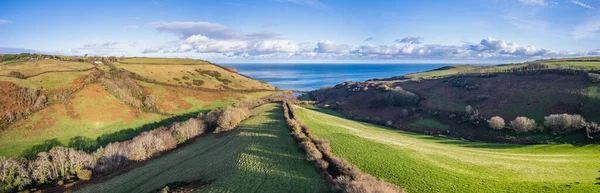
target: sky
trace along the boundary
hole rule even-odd
[[[70,55],[128,56],[151,57],[181,57],[201,59],[225,63],[312,62],[353,63],[369,62],[376,63],[489,62],[514,62],[556,57],[574,57],[600,55],[600,0],[447,0],[443,1],[389,0],[356,1],[346,0],[219,0],[170,0],[136,1],[107,0],[99,1],[41,1],[22,0],[18,1],[0,1],[0,53],[35,50],[39,52]]]

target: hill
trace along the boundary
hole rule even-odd
[[[0,156],[12,157],[21,156],[30,157],[41,151],[46,151],[57,145],[68,146],[76,139],[84,138],[88,141],[95,141],[95,147],[115,141],[128,139],[148,129],[167,124],[204,111],[226,106],[248,99],[258,98],[279,92],[275,87],[239,74],[233,69],[199,60],[183,59],[95,57],[70,57],[35,54],[20,54],[18,55],[0,55],[0,148]]]
[[[174,151],[151,160],[144,164],[128,172],[105,181],[89,185],[77,192],[148,192],[159,189],[175,182],[192,182],[202,180],[210,182],[199,190],[199,192],[328,192],[325,183],[311,164],[304,157],[304,152],[298,148],[290,135],[283,118],[283,111],[280,104],[271,103],[252,110],[255,116],[243,122],[238,129],[225,134],[210,134],[197,138],[189,144]]]
[[[566,64],[556,64],[554,60],[537,61],[528,63],[491,66],[479,66],[465,65],[453,67],[444,67],[430,71],[383,79],[375,79],[361,83],[348,82],[310,92],[311,99],[316,99],[320,106],[331,108],[351,118],[387,125],[395,128],[429,134],[450,136],[456,138],[495,142],[544,143],[554,142],[563,143],[586,143],[593,139],[586,135],[598,135],[586,131],[586,128],[580,127],[568,132],[542,127],[546,116],[563,113],[580,115],[590,122],[600,121],[600,101],[598,89],[600,85],[594,78],[597,73],[595,65],[589,64],[590,58],[582,64],[581,59],[573,59]],[[539,127],[525,134],[509,130],[508,123],[518,117],[527,117],[536,121]],[[506,128],[499,130],[489,129],[486,121],[495,115],[505,119]],[[595,128],[591,128],[596,134]]]
[[[349,161],[358,166],[361,170],[395,184],[411,192],[595,192],[600,191],[598,180],[600,164],[599,144],[580,146],[567,144],[553,145],[525,145],[481,143],[449,139],[390,129],[372,124],[349,120],[330,110],[317,108],[311,109],[296,107],[296,112],[300,121],[311,127],[312,134],[330,142],[332,153]]]

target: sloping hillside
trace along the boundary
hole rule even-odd
[[[14,157],[19,156],[34,156],[37,152],[46,151],[57,145],[69,146],[72,140],[83,137],[88,141],[95,141],[101,145],[113,141],[123,140],[134,136],[148,128],[169,123],[175,120],[201,112],[225,106],[248,99],[258,98],[278,92],[278,89],[266,83],[255,80],[239,74],[233,69],[219,66],[205,61],[186,59],[94,57],[67,57],[43,55],[19,54],[21,55],[2,55],[0,62],[0,135],[0,156]],[[174,78],[178,78],[181,82],[175,82]]]
[[[468,66],[446,67],[431,71],[384,79],[377,79],[361,83],[347,82],[331,87],[313,91],[310,96],[322,106],[335,109],[339,112],[352,118],[369,121],[401,129],[430,134],[448,135],[453,137],[487,141],[528,143],[557,142],[579,143],[587,141],[585,128],[581,128],[577,131],[559,134],[555,131],[537,129],[524,135],[507,129],[495,130],[487,128],[486,120],[496,116],[503,118],[507,128],[510,121],[518,117],[527,117],[535,120],[538,126],[543,126],[546,116],[564,113],[583,116],[587,121],[600,121],[599,83],[593,80],[592,75],[596,74],[595,68],[571,62],[569,65],[558,65],[544,61],[532,63],[491,66]]]
[[[600,192],[598,169],[600,164],[599,144],[581,146],[567,144],[545,145],[528,145],[498,144],[471,142],[424,135],[420,134],[389,129],[381,126],[346,119],[327,109],[310,109],[297,107],[296,111],[299,121],[311,127],[312,134],[330,142],[332,153],[349,161],[356,165],[363,171],[404,188],[409,192],[584,192]]]

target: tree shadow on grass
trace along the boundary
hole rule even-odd
[[[54,147],[59,146],[65,146],[56,138],[55,138],[44,141],[42,144],[36,145],[22,152],[21,157],[24,157],[29,159],[34,158],[36,157],[38,153],[43,152],[47,152]]]

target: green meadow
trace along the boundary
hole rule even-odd
[[[600,145],[573,145],[569,144],[551,145],[531,145],[497,144],[463,141],[394,130],[371,124],[345,119],[331,111],[323,109],[309,109],[298,107],[296,109],[300,121],[311,127],[313,134],[330,142],[334,154],[350,161],[364,171],[405,188],[409,192],[596,192],[600,192]]]

